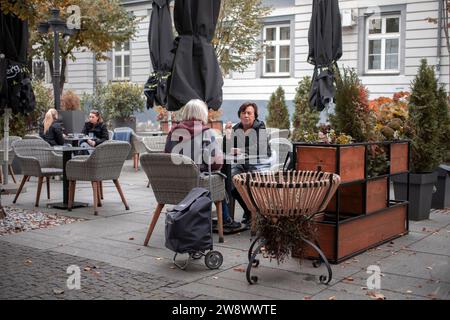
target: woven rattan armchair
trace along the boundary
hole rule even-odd
[[[178,154],[156,153],[151,154],[149,153],[141,156],[141,165],[147,176],[148,177],[158,204],[153,215],[144,244],[147,245],[164,205],[168,204],[173,205],[178,203],[195,187],[202,187],[209,190],[209,183],[211,178],[211,199],[215,203],[217,214],[219,242],[223,242],[222,202],[225,198],[225,185],[223,176],[219,174],[206,175],[200,173],[198,166],[188,157]]]
[[[158,136],[153,136],[145,137],[143,138],[143,142],[145,146],[148,153],[160,153],[164,152],[166,142],[167,138],[167,135],[162,135]]]
[[[307,221],[312,219],[319,213],[324,212],[329,202],[335,193],[340,183],[340,178],[337,174],[314,171],[281,171],[275,172],[270,171],[266,172],[243,173],[233,177],[233,182],[252,214],[252,234],[256,234],[256,215],[258,214],[267,218],[274,223],[281,218],[301,218],[302,221]],[[250,276],[251,268],[258,265],[259,261],[255,258],[257,254],[261,253],[266,241],[260,234],[251,245],[248,252],[249,262],[247,270],[247,279],[250,284],[257,282],[257,277]],[[314,248],[320,257],[320,261],[325,262],[328,270],[328,277],[321,276],[320,281],[327,284],[331,280],[332,274],[329,264],[325,256],[316,243],[312,243],[310,239],[300,238],[303,241]],[[253,249],[258,241],[261,241],[254,251]]]
[[[135,133],[133,129],[126,127],[119,127],[114,129],[114,132],[127,131],[131,131],[130,143],[131,145],[131,152],[133,160],[133,167],[136,171],[138,170],[140,153],[141,154],[146,153],[147,151],[146,147],[143,141],[143,137],[139,136]]]
[[[76,181],[91,181],[93,190],[94,214],[98,215],[97,207],[102,205],[101,201],[102,197],[102,187],[101,182],[105,180],[112,180],[118,191],[126,210],[130,210],[118,180],[124,163],[129,153],[131,147],[129,143],[122,141],[118,141],[108,140],[96,147],[92,154],[88,157],[77,157],[67,162],[66,169],[66,175],[69,182],[69,195],[68,208],[71,209],[74,201],[75,193]]]
[[[12,145],[15,155],[19,161],[23,175],[22,180],[13,202],[16,203],[24,185],[30,176],[38,177],[38,185],[35,206],[39,206],[40,195],[44,178],[46,178],[47,186],[47,198],[50,199],[50,177],[53,176],[62,175],[63,172],[62,167],[62,157],[57,155],[53,151],[49,151],[50,145],[42,139],[25,139],[21,140],[16,140]]]
[[[9,136],[8,160],[8,171],[12,178],[15,184],[16,183],[17,183],[12,165],[15,155],[13,148],[11,146],[14,142],[22,139],[21,137],[17,136]],[[3,137],[0,141],[0,159],[3,160],[4,156],[4,141]],[[3,172],[0,168],[0,183],[3,183]]]

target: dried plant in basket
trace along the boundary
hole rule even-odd
[[[316,214],[323,212],[337,189],[341,179],[338,175],[330,173],[313,171],[280,171],[278,172],[256,172],[237,175],[232,179],[236,187],[250,211],[259,213],[257,220],[257,228],[258,236],[262,237],[266,242],[263,253],[267,258],[276,259],[278,263],[283,262],[294,248],[298,249],[301,256],[302,238],[314,242],[316,233],[316,228],[313,220]]]

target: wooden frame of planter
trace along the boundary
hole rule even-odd
[[[376,143],[360,143],[341,145],[294,143],[294,161],[296,170],[319,170],[336,173],[341,176],[341,184],[322,217],[314,220],[318,231],[318,243],[329,261],[333,263],[339,263],[366,250],[408,233],[409,228],[408,217],[408,201],[391,200],[389,191],[391,176],[406,173],[409,178],[409,165],[410,147],[408,141],[388,141]],[[388,153],[387,174],[371,178],[367,177],[368,157],[368,147],[374,144],[388,146]],[[315,253],[305,246],[305,256],[316,257]],[[292,256],[299,257],[302,256],[294,251]]]

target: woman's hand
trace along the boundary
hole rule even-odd
[[[92,147],[95,147],[95,141],[89,139],[88,141],[87,139],[87,143]]]
[[[228,121],[225,126],[225,129],[232,129],[232,122],[230,121]]]

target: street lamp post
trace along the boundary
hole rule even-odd
[[[54,101],[54,105],[56,110],[60,110],[60,94],[59,90],[60,78],[60,63],[59,40],[59,33],[63,33],[63,37],[73,35],[77,29],[68,28],[66,22],[59,17],[60,10],[56,8],[52,8],[50,11],[52,16],[47,22],[43,22],[39,23],[38,28],[38,33],[48,33],[49,30],[53,31],[54,39],[54,62],[53,75]]]

